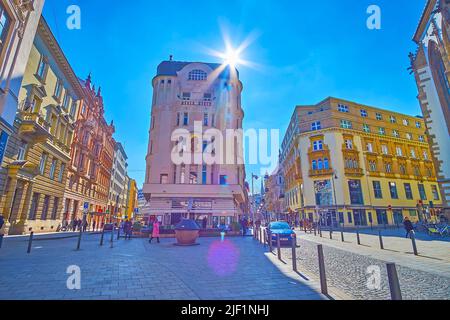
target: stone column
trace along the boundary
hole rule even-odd
[[[14,233],[17,234],[23,234],[25,231],[25,227],[28,213],[29,213],[31,203],[33,194],[33,182],[28,182],[26,190],[25,196],[21,204],[21,209],[17,218],[18,221],[15,221],[14,226]]]
[[[8,187],[6,191],[5,203],[3,215],[4,215],[4,221],[8,221],[10,216],[12,207],[13,205],[14,197],[17,186],[18,180],[16,176],[12,177],[10,177],[10,181],[8,183],[7,181]]]

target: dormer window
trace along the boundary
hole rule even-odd
[[[207,80],[207,73],[201,70],[196,69],[196,70],[191,71],[188,76],[188,80],[197,81],[203,81]]]

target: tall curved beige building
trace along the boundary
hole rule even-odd
[[[165,225],[176,225],[184,216],[200,221],[207,217],[208,227],[231,223],[238,220],[245,212],[247,195],[245,187],[245,167],[241,158],[243,150],[241,130],[244,114],[241,104],[241,93],[243,89],[237,69],[219,64],[171,61],[163,61],[158,67],[157,74],[153,80],[153,95],[151,124],[148,148],[146,176],[143,192],[149,205],[151,215],[155,216]],[[173,139],[176,131],[187,132],[193,136]],[[174,161],[174,155],[187,156],[188,161]],[[212,155],[217,161],[207,161],[202,155]],[[214,138],[207,132],[215,132]]]

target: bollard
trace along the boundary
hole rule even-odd
[[[277,251],[278,259],[281,260],[282,260],[281,255],[281,250],[280,239],[280,235],[279,232],[276,236],[277,240]]]
[[[415,238],[415,233],[416,232],[412,231],[409,233],[411,234],[411,238],[413,250],[415,256],[418,256],[418,252]]]
[[[100,243],[100,246],[103,246],[104,238],[104,228],[102,231]]]
[[[361,245],[361,243],[359,231],[359,227],[357,226],[356,232],[357,238],[357,244],[360,245]]]
[[[77,251],[80,250],[81,241],[82,235],[82,228],[80,228],[78,239],[77,245],[77,249],[76,249]]]
[[[294,238],[294,235],[291,241],[292,243],[292,262],[293,270],[297,272],[297,267],[296,250],[297,245],[296,242],[296,235]]]
[[[260,243],[264,243],[262,228],[260,226],[258,230],[259,238]]]
[[[321,290],[322,294],[327,295],[328,293],[326,276],[325,265],[324,260],[323,247],[322,245],[318,245],[318,252],[319,266],[320,282],[321,286]]]
[[[29,240],[27,253],[30,254],[31,252],[33,239],[34,235],[34,232],[31,232],[30,235]]]
[[[268,238],[269,248],[270,252],[273,252],[273,248],[272,235],[271,231],[269,229],[268,234]]]
[[[316,228],[317,227],[313,226],[314,232],[314,236],[317,236]]]
[[[379,230],[379,238],[380,246],[381,250],[384,250],[384,244],[383,242],[381,230]]]
[[[320,225],[319,226],[319,234],[322,239],[322,229]]]
[[[392,300],[402,300],[402,296],[399,281],[395,263],[388,263],[387,265],[387,269],[389,285],[390,289],[391,297]]]
[[[329,233],[330,235],[330,240],[333,240],[333,232],[331,228]]]
[[[268,243],[268,241],[267,243],[268,239],[267,228],[264,228],[263,231],[263,235],[264,237],[263,242],[265,248]]]
[[[114,226],[113,229],[111,231],[111,237],[110,244],[110,248],[113,248],[114,236]]]
[[[341,231],[341,241],[344,242],[345,242],[344,235],[344,229],[342,226]]]

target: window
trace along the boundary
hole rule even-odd
[[[376,161],[369,161],[369,170],[373,172],[377,171],[377,165]]]
[[[203,121],[203,125],[206,126],[208,126],[209,122],[209,117],[208,113],[204,113]]]
[[[392,200],[393,199],[398,199],[398,194],[397,187],[395,182],[389,182],[389,187]]]
[[[349,139],[346,139],[345,142],[346,149],[352,150],[353,148],[353,141]]]
[[[400,136],[399,132],[397,131],[399,130],[393,130],[393,136],[397,138],[401,137]]]
[[[421,122],[417,121],[416,122],[416,128],[419,128],[419,130],[422,126]]]
[[[431,188],[432,188],[433,198],[435,200],[440,200],[440,198],[438,188],[436,185],[432,185]]]
[[[397,123],[397,120],[395,116],[390,116],[390,122],[394,124]]]
[[[42,211],[41,218],[42,222],[43,221],[47,220],[48,212],[49,208],[50,196],[46,195],[44,199]]]
[[[62,82],[59,78],[56,83],[54,95],[57,99],[60,99],[61,98],[62,90]]]
[[[37,76],[42,80],[44,80],[46,73],[47,69],[47,65],[46,58],[43,56],[41,56],[41,60],[40,60],[37,72]]]
[[[321,130],[321,122],[319,121],[315,121],[317,122],[313,122],[311,125],[311,130],[314,131]]]
[[[351,204],[360,204],[360,205],[364,204],[362,189],[361,182],[358,180],[350,180],[348,183],[349,187]]]
[[[58,177],[58,180],[61,184],[63,181],[65,169],[65,164],[61,164],[61,165]]]
[[[370,129],[369,125],[365,124],[363,124],[363,131],[367,133],[370,133]]]
[[[188,126],[189,124],[189,114],[186,112],[185,111],[183,118],[183,124],[184,126]]]
[[[0,53],[3,51],[4,45],[6,41],[9,31],[10,22],[10,18],[3,6],[4,5],[0,4]]]
[[[55,197],[54,200],[53,204],[53,208],[51,216],[51,220],[57,220],[58,216],[58,214],[59,200],[60,199]]]
[[[197,171],[191,171],[189,177],[189,184],[198,184]]]
[[[329,160],[328,158],[324,158],[324,169],[327,170],[330,168],[329,164]]]
[[[388,173],[392,173],[392,164],[390,163],[385,163],[385,172]]]
[[[27,147],[27,143],[23,141],[19,144],[18,150],[17,160],[20,161],[26,160],[25,159],[25,158]]]
[[[399,166],[400,174],[402,175],[406,175],[406,166],[404,164],[400,164]]]
[[[189,101],[191,98],[191,93],[185,92],[183,92],[182,96],[182,100],[185,101]]]
[[[74,118],[75,118],[76,114],[77,107],[77,103],[76,101],[72,101],[70,112],[71,117]]]
[[[339,104],[338,105],[338,110],[339,112],[348,113],[349,111],[349,107],[347,105]]]
[[[64,109],[68,110],[69,103],[70,97],[67,91],[66,92],[64,96],[63,103],[63,105]]]
[[[366,150],[371,153],[373,153],[373,144],[369,142],[369,143],[366,144]]]
[[[160,184],[168,184],[168,174],[161,174],[160,177]]]
[[[410,183],[405,183],[404,185],[406,197],[406,199],[411,200],[413,199],[413,197],[411,185]]]
[[[382,152],[384,155],[388,155],[389,153],[388,146],[384,144],[381,146]]]
[[[30,208],[30,210],[28,218],[30,220],[36,220],[37,211],[38,207],[39,197],[40,199],[40,194],[38,193],[33,193],[33,196]]]
[[[367,116],[368,118],[368,114],[366,110],[360,110],[361,116],[362,117],[366,118]]]
[[[205,102],[210,102],[212,101],[212,97],[211,93],[205,93],[203,99]]]
[[[416,154],[415,149],[411,149],[410,152],[410,154],[412,158],[416,158]]]
[[[318,159],[318,170],[323,170],[323,160],[322,159]]]
[[[205,185],[207,184],[207,167],[208,166],[204,165],[202,167],[202,184]]]
[[[425,142],[425,137],[422,135],[419,136],[419,141],[421,142]]]
[[[199,81],[203,81],[207,80],[207,73],[201,70],[195,69],[197,70],[190,71],[188,75],[188,80]]]
[[[418,184],[418,188],[420,196],[420,199],[423,200],[427,200],[427,197],[424,185],[422,184]]]
[[[341,128],[348,129],[352,129],[352,122],[347,120],[341,120]]]
[[[227,185],[227,181],[228,177],[225,175],[220,175],[220,185]]]
[[[423,151],[423,158],[424,160],[428,160],[429,159],[428,152],[427,151]]]
[[[43,153],[40,161],[39,171],[41,175],[43,175],[45,171],[46,163],[48,156],[48,154],[47,153]]]
[[[49,178],[53,180],[55,175],[56,166],[57,164],[57,160],[55,159],[53,159],[51,165]]]
[[[317,160],[313,160],[312,163],[312,170],[317,170],[318,166],[317,165]]]
[[[380,121],[383,119],[382,114],[378,113],[376,113],[376,119]]]
[[[412,134],[411,133],[407,133],[406,136],[406,137],[408,140],[412,140]]]
[[[419,176],[421,175],[420,172],[420,168],[417,166],[415,166],[413,167],[414,173],[415,176]]]
[[[397,146],[396,149],[396,155],[401,157],[403,156],[403,152],[401,147],[399,146]]]
[[[381,135],[385,135],[386,133],[386,132],[385,128],[381,127],[379,129],[379,134]]]
[[[381,199],[383,198],[381,185],[380,181],[373,181],[373,186],[374,194],[376,199]]]
[[[319,141],[314,141],[313,144],[313,149],[314,151],[318,151],[323,150],[323,141],[321,140],[317,140]]]
[[[403,125],[405,126],[409,126],[409,120],[405,119],[403,119]]]

